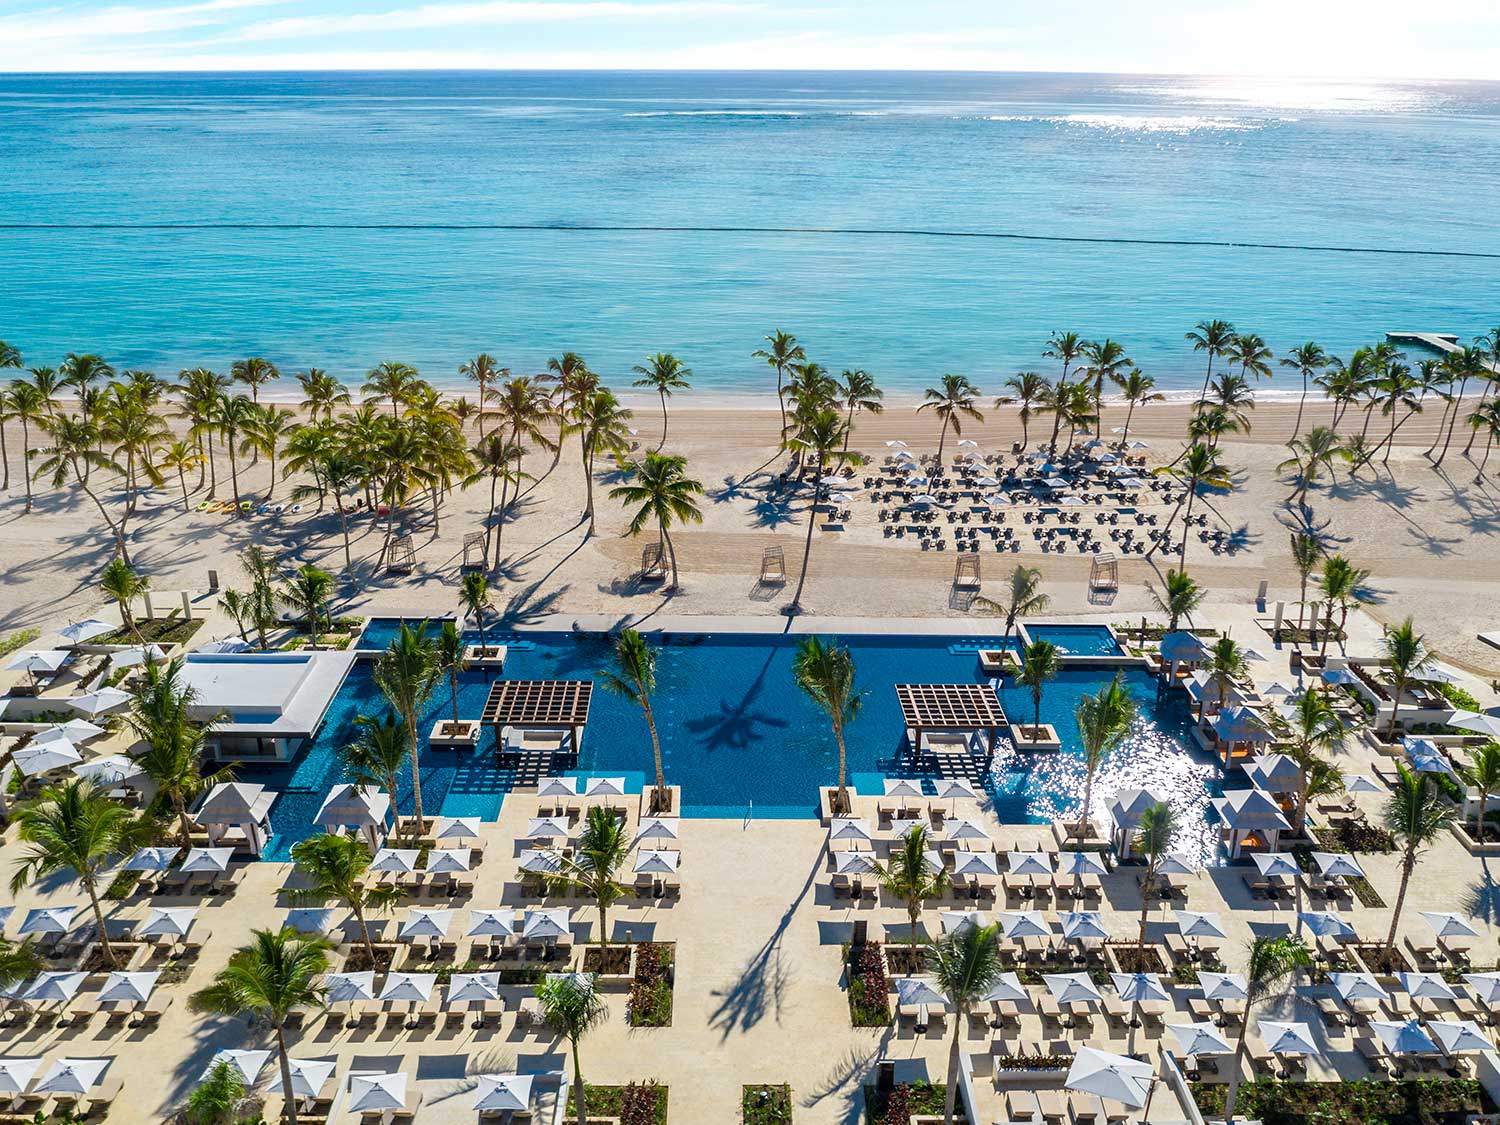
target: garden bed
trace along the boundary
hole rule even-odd
[[[665,1125],[667,1119],[668,1089],[653,1081],[643,1083],[632,1083],[621,1086],[604,1085],[598,1086],[586,1083],[585,1109],[589,1118],[612,1118],[624,1125]],[[567,1115],[571,1121],[577,1115],[574,1089],[570,1087],[568,1098]]]
[[[137,619],[136,624],[139,634],[125,627],[91,640],[89,645],[126,645],[155,644],[164,645],[187,643],[203,624],[203,619],[197,617],[186,619],[179,616],[169,616],[164,618]]]
[[[1383,899],[1366,878],[1345,878],[1343,882],[1363,906],[1382,910],[1386,905]],[[1305,844],[1292,845],[1290,850],[1303,872],[1312,874],[1318,871],[1316,864],[1312,857],[1313,847]]]
[[[786,1125],[792,1121],[792,1108],[790,1088],[787,1084],[773,1085],[756,1084],[742,1086],[742,1125]]]
[[[1204,971],[1212,973],[1223,973],[1227,971],[1226,966],[1216,957],[1202,957],[1196,962],[1184,962],[1176,966],[1172,973],[1172,981],[1177,984],[1190,985],[1199,983],[1199,972]]]
[[[996,1072],[1068,1070],[1074,1060],[1073,1054],[1009,1054],[993,1056],[993,1066]]]
[[[1320,826],[1312,829],[1313,835],[1322,846],[1333,852],[1389,854],[1395,850],[1395,839],[1386,829],[1364,822],[1355,822],[1332,826]]]
[[[582,968],[584,972],[595,973],[603,975],[622,975],[629,974],[631,969],[631,947],[627,945],[613,945],[607,948],[592,944],[584,952]]]
[[[627,1010],[630,1025],[637,1027],[669,1027],[672,1023],[675,945],[665,943],[642,943],[635,948],[635,968]]]
[[[846,946],[844,955],[847,981],[847,992],[851,1021],[854,1027],[887,1027],[891,1021],[889,990],[885,959],[880,944],[871,942],[859,947]]]
[[[871,1125],[906,1125],[916,1116],[942,1118],[946,1093],[946,1084],[922,1082],[897,1084],[887,1093],[882,1093],[874,1086],[865,1086],[865,1121]],[[955,1107],[955,1121],[966,1121],[961,1100]]]
[[[1393,977],[1396,973],[1410,972],[1413,968],[1408,959],[1398,947],[1391,947],[1379,942],[1378,944],[1361,944],[1350,947],[1352,952],[1368,972],[1378,977]]]
[[[904,945],[886,945],[884,952],[888,973],[897,976],[908,976],[921,974],[927,971],[927,964],[925,950],[919,943],[915,950],[908,944]]]
[[[398,950],[392,946],[375,945],[375,955],[378,963],[373,965],[369,963],[369,953],[361,939],[355,943],[346,957],[341,972],[371,971],[382,972],[389,970],[393,964]]]
[[[1148,944],[1143,951],[1133,943],[1128,945],[1109,944],[1105,947],[1110,959],[1119,973],[1133,973],[1140,972],[1156,974],[1165,973],[1167,968],[1158,949]]]
[[[1269,1125],[1463,1125],[1469,1115],[1494,1112],[1495,1106],[1477,1082],[1470,1080],[1439,1079],[1399,1081],[1363,1081],[1336,1083],[1281,1082],[1262,1079],[1241,1084],[1235,1108],[1237,1115]],[[1220,1083],[1191,1083],[1194,1098],[1205,1117],[1222,1116],[1227,1085]]]

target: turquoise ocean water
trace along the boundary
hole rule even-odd
[[[118,364],[167,370],[261,353],[292,369],[315,364],[351,378],[379,359],[406,359],[436,382],[454,383],[459,362],[483,348],[522,372],[571,347],[616,383],[651,350],[673,350],[694,368],[703,391],[761,391],[767,376],[748,355],[773,325],[795,331],[828,367],[865,366],[893,390],[915,391],[940,371],[966,371],[988,389],[1019,368],[1041,366],[1040,343],[1057,327],[1119,338],[1159,383],[1187,388],[1200,368],[1181,338],[1193,321],[1217,314],[1260,333],[1278,350],[1312,337],[1341,354],[1391,328],[1479,333],[1500,320],[1500,83],[1297,83],[1064,75],[380,73],[164,76],[0,76],[0,334],[34,363],[55,363],[66,350],[97,350]]]

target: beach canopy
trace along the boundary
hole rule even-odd
[[[454,911],[450,909],[411,907],[408,912],[408,917],[401,925],[398,936],[403,940],[410,941],[422,938],[431,939],[442,939],[447,933]]]
[[[475,1100],[471,1108],[480,1112],[525,1112],[529,1110],[533,1079],[531,1075],[490,1075],[478,1075]]]
[[[889,440],[885,442],[886,447],[898,449],[906,449],[908,444],[902,440],[897,439],[895,440]]]
[[[300,934],[316,936],[328,935],[336,928],[334,920],[338,911],[331,907],[303,907],[289,910],[283,923],[284,927],[290,928]]]
[[[313,821],[318,827],[339,828],[345,827],[368,828],[383,826],[390,812],[391,802],[389,795],[349,783],[344,783],[332,787]]]
[[[1347,791],[1353,794],[1370,793],[1383,793],[1387,790],[1377,782],[1366,775],[1357,774],[1348,777],[1346,787]]]
[[[1457,914],[1449,912],[1430,912],[1422,911],[1421,916],[1433,930],[1436,936],[1441,939],[1466,938],[1479,938],[1479,933],[1475,928]]]
[[[99,786],[110,787],[130,778],[138,776],[142,773],[140,766],[132,759],[125,755],[116,754],[103,757],[75,765],[73,771],[75,775],[90,781]]]
[[[49,971],[39,973],[23,995],[25,1000],[38,1003],[53,1002],[66,1003],[75,996],[89,975],[85,972]]]
[[[1097,852],[1083,851],[1065,851],[1058,853],[1059,864],[1057,872],[1071,876],[1096,875],[1102,876],[1107,873],[1107,867],[1102,857]]]
[[[205,848],[197,847],[189,850],[180,867],[183,873],[208,873],[221,874],[227,871],[234,852],[233,847],[215,847]]]
[[[1324,684],[1328,686],[1350,686],[1359,683],[1358,677],[1347,668],[1326,668],[1321,672],[1320,677]]]
[[[888,797],[894,796],[905,797],[922,797],[922,790],[920,782],[911,779],[897,778],[884,778],[883,783],[884,795]]]
[[[1291,826],[1273,799],[1261,789],[1244,789],[1232,791],[1210,802],[1226,825],[1232,830],[1257,832],[1274,830],[1289,831]]]
[[[1109,934],[1102,921],[1102,915],[1098,912],[1065,912],[1060,915],[1064,938],[1069,941],[1108,940]]]
[[[1230,706],[1214,716],[1212,726],[1215,736],[1221,741],[1231,743],[1273,743],[1278,738],[1257,712],[1246,706]]]
[[[469,927],[466,936],[504,937],[513,936],[516,932],[515,912],[510,909],[469,909]]]
[[[58,636],[71,644],[80,644],[97,637],[119,631],[118,626],[96,618],[91,618],[69,624],[58,631]]]
[[[917,978],[899,978],[895,981],[898,1003],[902,1007],[923,1005],[946,1007],[946,998],[927,981]]]
[[[23,776],[32,777],[83,761],[82,754],[65,738],[57,738],[43,743],[32,743],[23,748],[12,751],[11,758]]]
[[[166,660],[166,652],[161,646],[154,644],[143,646],[135,646],[113,651],[110,655],[111,665],[116,668],[124,668],[150,662],[158,662]]]
[[[1426,1031],[1435,1039],[1445,1054],[1484,1053],[1494,1051],[1494,1046],[1479,1027],[1473,1021],[1459,1020],[1455,1021],[1429,1021],[1426,1025]]]
[[[549,849],[524,849],[521,853],[519,863],[519,871],[532,874],[554,874],[562,870],[563,858],[560,853]]]
[[[1461,709],[1453,712],[1446,721],[1449,726],[1481,733],[1493,739],[1500,739],[1500,716]]]
[[[1200,971],[1198,975],[1205,999],[1219,1002],[1242,1001],[1248,1000],[1248,985],[1243,975],[1235,973],[1219,973]]]
[[[241,638],[225,638],[206,643],[198,648],[197,652],[209,654],[238,654],[252,651],[253,646]]]
[[[488,973],[457,973],[451,977],[447,999],[448,1004],[486,1002],[493,1001],[499,998],[500,976],[498,972]]]
[[[1169,852],[1163,858],[1158,867],[1158,874],[1168,876],[1174,875],[1183,876],[1191,876],[1199,874],[1201,870],[1201,865],[1195,858],[1182,852]]]
[[[390,972],[387,976],[378,998],[382,1002],[393,1001],[397,1002],[424,1003],[429,999],[437,980],[436,973],[422,973]]]
[[[966,877],[995,876],[999,875],[998,858],[994,853],[982,852],[957,852],[954,858],[953,875]]]
[[[266,820],[278,794],[261,784],[241,782],[224,782],[215,786],[204,799],[194,818],[200,825],[231,825],[258,824]]]
[[[133,698],[131,693],[112,687],[102,687],[95,691],[70,697],[64,701],[70,707],[91,719],[111,712],[130,703]]]
[[[1349,1003],[1364,1001],[1383,1002],[1390,998],[1387,990],[1379,984],[1373,976],[1366,972],[1341,972],[1330,974],[1329,978],[1335,990],[1342,999]]]
[[[525,910],[523,917],[523,936],[527,939],[555,939],[570,936],[570,912],[568,908],[536,908]]]
[[[471,870],[472,858],[471,848],[457,848],[435,849],[429,852],[428,861],[425,870],[430,874],[444,874],[463,873]]]
[[[1413,998],[1448,1001],[1458,1000],[1457,994],[1447,982],[1438,973],[1416,972],[1399,972],[1396,977],[1404,990]]]
[[[963,779],[952,778],[950,779],[941,779],[936,782],[936,796],[943,799],[970,798],[977,798],[978,794],[974,786]]]
[[[950,822],[945,838],[954,841],[979,840],[989,840],[989,835],[981,825],[973,820],[960,818]],[[1050,875],[1050,866],[1048,871]]]
[[[984,913],[976,910],[962,911],[950,911],[946,910],[940,912],[940,926],[944,934],[960,933],[966,930],[982,928],[988,924],[988,919]]]
[[[1369,1025],[1384,1046],[1393,1055],[1440,1054],[1439,1046],[1415,1018],[1399,1022],[1375,1020],[1370,1020]]]
[[[0,1058],[0,1094],[22,1094],[39,1069],[43,1060],[39,1057],[8,1057]]]
[[[1312,852],[1311,856],[1322,874],[1327,877],[1360,878],[1364,877],[1363,869],[1351,855],[1343,853]]]
[[[1141,819],[1147,809],[1157,804],[1166,802],[1164,796],[1147,788],[1125,788],[1117,791],[1108,803],[1107,810],[1115,826],[1126,831],[1131,831],[1138,827]]]
[[[1111,973],[1111,981],[1117,993],[1122,1000],[1129,1003],[1139,1003],[1170,1000],[1170,995],[1162,984],[1157,974],[1137,972],[1135,973]]]
[[[538,796],[554,798],[559,797],[570,797],[578,795],[578,779],[571,777],[552,776],[539,779]]]
[[[625,796],[625,777],[594,777],[586,780],[583,795],[590,797],[613,796]]]
[[[1403,749],[1412,768],[1419,772],[1436,773],[1456,778],[1457,774],[1452,764],[1438,746],[1431,739],[1407,737],[1402,739]]]
[[[1029,1000],[1029,992],[1021,982],[1017,972],[1003,972],[981,999],[981,1002],[1002,1002],[1021,1003]]]
[[[1298,920],[1316,936],[1337,939],[1353,939],[1357,937],[1355,926],[1334,911],[1305,911],[1298,914]]]
[[[1185,1055],[1217,1055],[1233,1053],[1236,1049],[1219,1031],[1211,1022],[1186,1024],[1166,1024],[1166,1029],[1172,1033],[1178,1044],[1180,1051]]]
[[[1005,938],[1017,940],[1025,938],[1048,938],[1052,936],[1050,926],[1045,916],[1037,911],[1007,912],[998,915]]]
[[[1065,1082],[1065,1088],[1076,1092],[1087,1093],[1118,1102],[1132,1109],[1139,1109],[1145,1106],[1150,1096],[1154,1067],[1150,1064],[1130,1057],[1105,1052],[1089,1046],[1079,1048],[1068,1071]]]
[[[363,1114],[402,1109],[407,1101],[407,1075],[403,1072],[394,1072],[351,1075],[349,1081],[350,1100],[345,1107],[349,1112]]]
[[[1259,1032],[1269,1051],[1274,1054],[1303,1056],[1322,1054],[1313,1038],[1308,1024],[1299,1022],[1284,1022],[1261,1020],[1258,1024]]]
[[[1219,913],[1212,912],[1199,912],[1176,910],[1174,914],[1180,932],[1184,937],[1193,938],[1227,939],[1227,933],[1223,928]]]
[[[135,971],[131,972],[118,971],[109,973],[96,998],[100,1002],[144,1004],[149,998],[156,986],[160,973],[155,971]]]
[[[82,742],[107,734],[106,729],[83,718],[74,718],[62,723],[53,724],[35,735],[32,740],[33,744],[65,739],[72,742]]]
[[[1257,853],[1251,857],[1263,877],[1274,877],[1297,878],[1300,874],[1300,868],[1294,858],[1284,853]]]
[[[326,975],[325,982],[327,989],[327,1002],[331,1004],[371,1001],[374,997],[374,971],[331,973]]]
[[[439,842],[447,842],[478,839],[481,820],[477,817],[443,817],[436,821],[432,838]]]
[[[1463,979],[1473,992],[1476,998],[1486,1005],[1500,1004],[1500,972],[1465,973]]]
[[[553,816],[545,817],[531,818],[523,837],[529,839],[542,839],[565,838],[570,835],[570,828],[568,823],[564,818]]]
[[[24,671],[34,674],[39,673],[55,673],[63,667],[72,654],[66,650],[24,650],[12,657],[5,665],[5,670]]]
[[[85,1095],[96,1086],[113,1059],[109,1058],[66,1058],[58,1058],[30,1090],[31,1094],[70,1095]]]
[[[216,1052],[200,1076],[200,1081],[207,1080],[220,1063],[229,1065],[247,1086],[253,1086],[273,1053],[269,1050],[257,1049],[239,1049],[225,1048]]]
[[[1168,663],[1197,663],[1208,658],[1210,651],[1207,643],[1190,632],[1178,631],[1164,634],[1159,643],[1159,650],[1162,660]]]
[[[1103,997],[1087,973],[1071,973],[1067,974],[1044,974],[1042,979],[1059,1004],[1073,1004],[1087,1002],[1102,1002]]]
[[[835,864],[835,873],[848,876],[861,876],[873,873],[878,870],[878,864],[873,855],[866,852],[843,851],[834,854]]]
[[[196,907],[153,907],[147,918],[135,931],[137,937],[152,936],[178,938],[185,937],[190,930],[196,918],[198,911]]]
[[[1293,793],[1301,790],[1301,767],[1288,755],[1279,753],[1255,755],[1247,772],[1255,785],[1274,793]]]
[[[672,874],[678,870],[679,860],[679,853],[673,851],[655,850],[643,850],[638,852],[633,867],[634,873],[659,875]]]
[[[873,840],[873,834],[868,821],[861,818],[849,817],[838,817],[833,819],[829,831],[829,840],[836,842],[869,842]]]
[[[316,1098],[336,1070],[336,1062],[331,1060],[288,1058],[293,1097],[307,1099]],[[281,1077],[279,1066],[268,1088],[268,1092],[281,1093]]]
[[[30,909],[23,919],[18,932],[20,936],[47,934],[61,934],[67,932],[77,911],[76,907],[44,907]]]
[[[674,817],[644,817],[640,821],[636,840],[677,840],[679,833],[679,819]]]
[[[1018,876],[1032,876],[1049,877],[1054,873],[1050,858],[1046,852],[1008,852],[1007,859],[1009,873]]]

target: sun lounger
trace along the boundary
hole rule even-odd
[[[1029,1122],[1040,1121],[1041,1109],[1036,1092],[1028,1090],[1015,1090],[1007,1089],[1004,1094],[1007,1116],[1013,1122]]]
[[[1068,1109],[1065,1095],[1061,1089],[1044,1089],[1036,1092],[1037,1098],[1040,1108],[1043,1121],[1049,1125],[1061,1125],[1068,1119]]]
[[[1069,1120],[1075,1125],[1099,1125],[1100,1112],[1098,1100],[1082,1097],[1068,1096],[1068,1102]]]

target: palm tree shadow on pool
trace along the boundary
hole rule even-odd
[[[726,747],[733,749],[746,749],[762,738],[765,728],[786,728],[789,724],[785,718],[769,710],[756,709],[756,703],[763,690],[766,677],[777,650],[773,648],[768,650],[764,664],[738,700],[720,698],[717,712],[688,720],[682,724],[685,729],[700,737],[701,744],[707,749]]]

